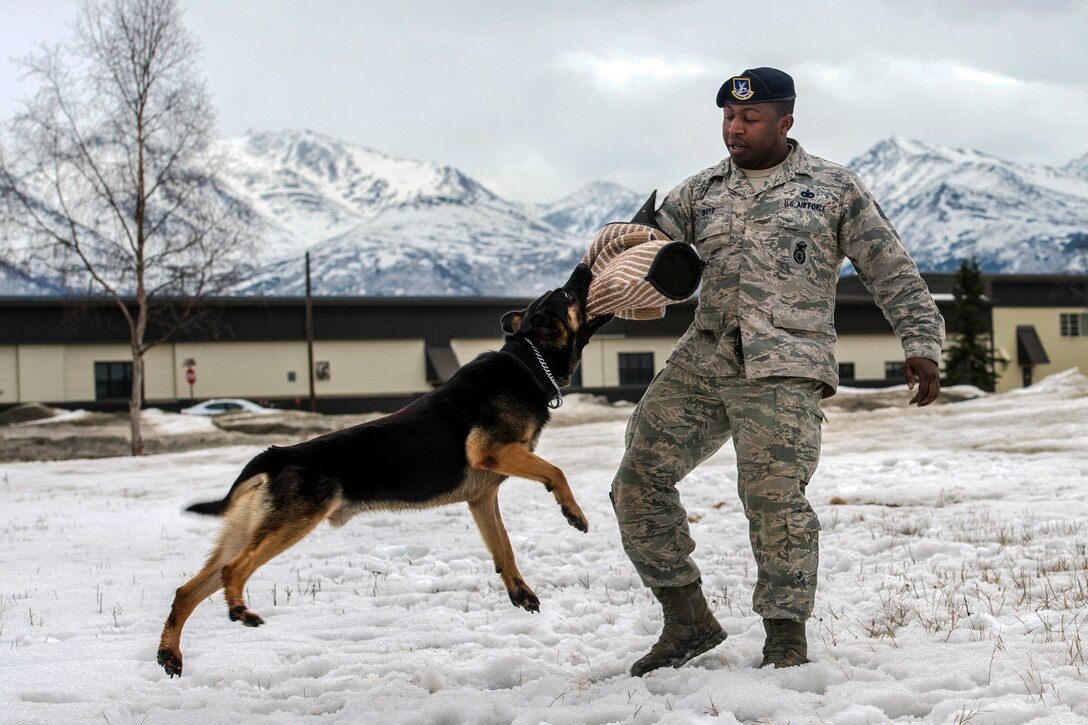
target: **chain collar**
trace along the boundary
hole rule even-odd
[[[548,401],[548,406],[553,409],[559,408],[562,404],[562,394],[559,386],[553,375],[536,346],[526,336],[525,341],[531,349],[547,377],[555,389],[555,397]]]

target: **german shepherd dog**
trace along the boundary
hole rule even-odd
[[[589,337],[612,316],[587,319],[585,308],[592,273],[580,264],[563,287],[546,293],[523,310],[505,313],[501,321],[506,341],[500,351],[484,353],[457,371],[447,382],[392,415],[286,447],[271,447],[248,462],[223,500],[194,504],[188,511],[224,517],[223,527],[203,569],[178,589],[161,635],[157,661],[170,676],[182,674],[181,633],[187,619],[200,602],[223,587],[230,619],[254,628],[264,623],[243,601],[244,586],[255,570],[305,537],[324,519],[339,527],[359,512],[371,510],[408,510],[466,501],[513,605],[531,612],[539,611],[539,598],[521,577],[498,509],[498,487],[509,475],[539,481],[553,494],[569,524],[584,533],[589,525],[560,469],[532,453],[540,435],[560,397],[559,387],[569,383]]]

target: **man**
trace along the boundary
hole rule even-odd
[[[909,402],[923,407],[937,399],[944,324],[931,295],[889,221],[860,180],[847,169],[806,153],[788,134],[793,125],[794,85],[791,76],[772,68],[754,68],[727,80],[718,92],[717,105],[723,109],[723,137],[729,157],[686,180],[670,193],[655,217],[666,233],[695,245],[706,264],[695,319],[636,408],[627,427],[625,454],[611,489],[624,547],[640,576],[664,607],[664,629],[654,648],[631,667],[636,676],[664,666],[678,666],[727,638],[703,597],[699,570],[690,557],[694,546],[676,484],[732,437],[737,454],[739,494],[746,514],[757,570],[752,609],[762,617],[766,635],[761,666],[789,667],[808,662],[805,622],[813,610],[817,577],[819,521],[804,493],[819,460],[822,416],[819,400],[833,394],[838,383],[833,317],[840,266],[848,258],[899,336],[905,353],[904,375],[914,394]]]

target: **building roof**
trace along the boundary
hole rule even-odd
[[[442,354],[436,351],[453,339],[494,339],[502,336],[499,320],[505,312],[527,306],[531,298],[465,297],[313,297],[314,337],[319,340],[390,339],[422,339],[435,350],[434,374],[442,375]],[[128,343],[128,328],[114,302],[110,298],[0,297],[0,344]],[[206,300],[202,316],[185,322],[170,338],[179,341],[288,341],[305,339],[305,299],[300,297],[230,297]],[[1088,307],[1088,275],[983,275],[990,292],[990,304],[997,306],[1051,306]],[[837,291],[835,323],[840,334],[890,333],[890,327],[858,276],[840,278]],[[613,320],[598,337],[678,337],[690,326],[696,299],[668,306],[662,319],[643,321]],[[954,315],[951,293],[955,275],[946,273],[923,275],[945,318]],[[166,336],[168,322],[189,302],[169,299],[162,303],[163,317],[149,328],[148,340]]]

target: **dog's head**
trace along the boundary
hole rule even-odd
[[[588,265],[579,264],[562,287],[545,293],[523,310],[510,311],[503,315],[501,322],[508,341],[520,336],[531,340],[547,359],[560,385],[568,385],[580,359],[583,348],[595,332],[612,319],[612,314],[587,319],[586,306],[592,274]]]

